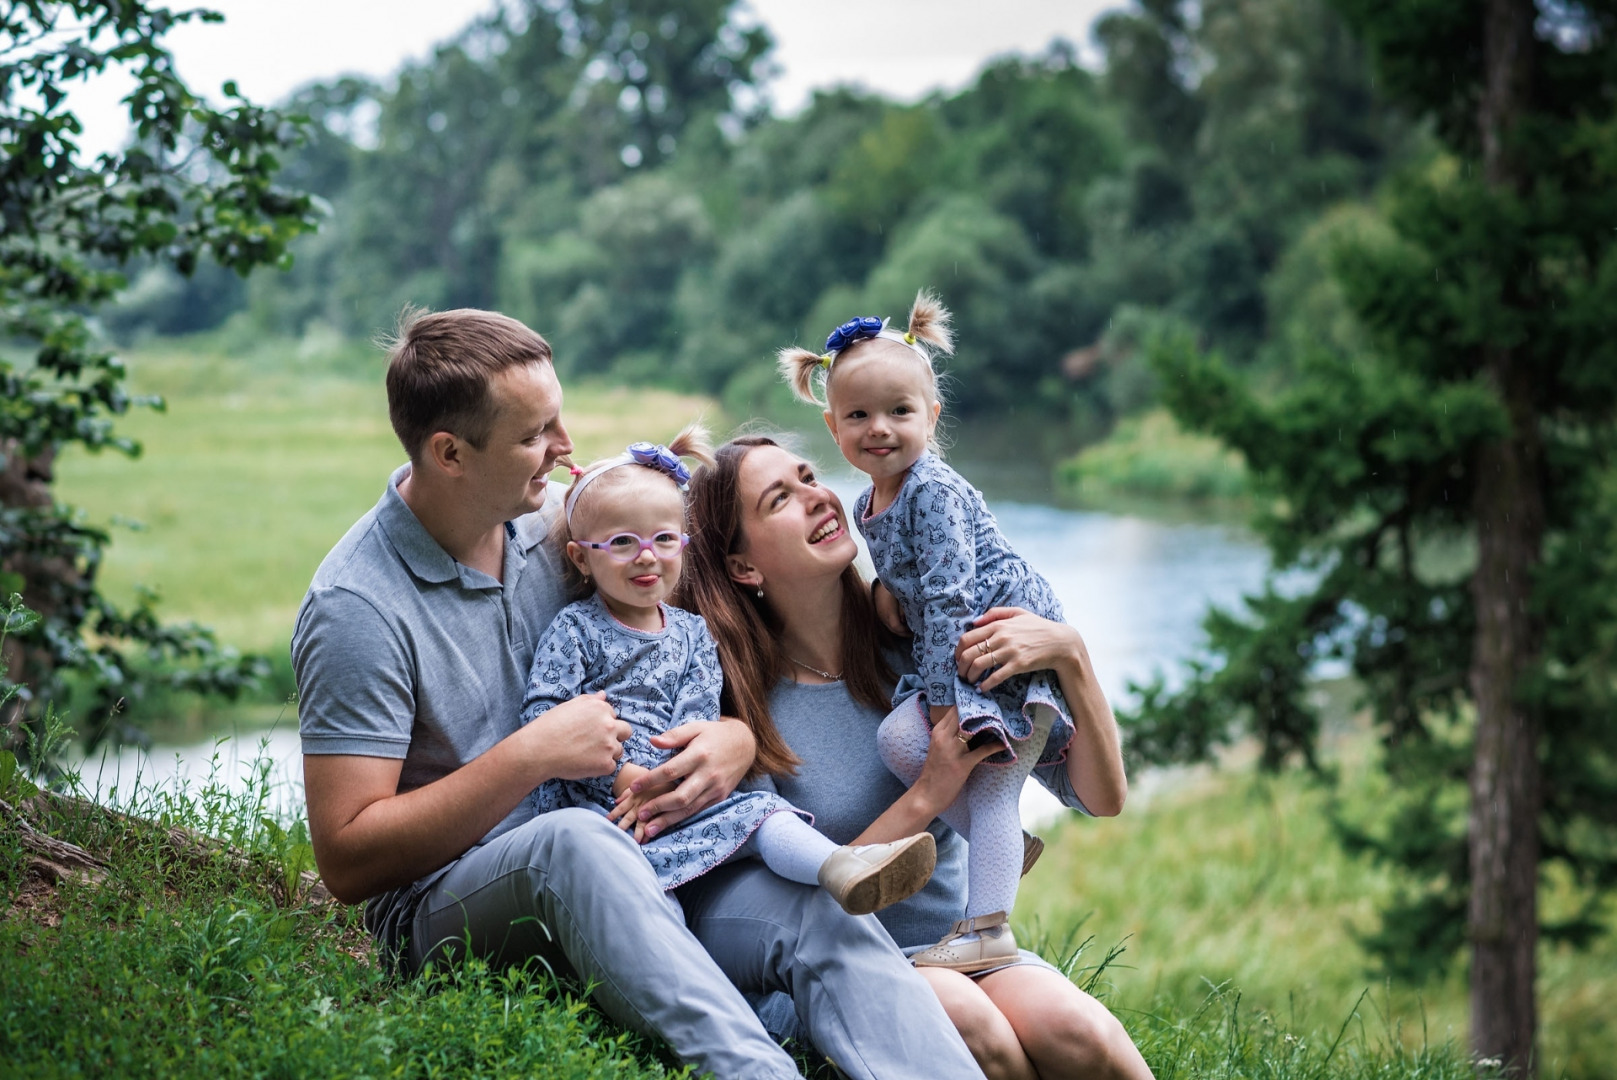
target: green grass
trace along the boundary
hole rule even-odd
[[[34,818],[40,828],[104,857],[111,866],[104,881],[48,886],[30,871],[12,818],[0,822],[0,1075],[39,1077],[455,1077],[662,1078],[686,1075],[662,1049],[623,1031],[589,1007],[578,986],[560,983],[542,971],[492,971],[475,963],[415,982],[394,979],[376,961],[355,909],[340,909],[287,886],[288,873],[306,862],[306,832],[273,824],[263,817],[264,790],[233,795],[213,782],[194,792],[134,792],[141,818],[118,817],[87,803],[59,800]],[[223,837],[233,846],[199,853],[175,845],[167,829],[178,825]]]
[[[33,817],[38,827],[108,860],[105,881],[48,887],[30,873],[13,818],[0,815],[0,1061],[5,1075],[60,1077],[92,1075],[205,1077],[398,1076],[668,1077],[681,1075],[663,1047],[623,1032],[588,1005],[580,987],[538,971],[494,971],[473,962],[415,982],[393,979],[377,962],[355,912],[315,900],[296,874],[308,861],[307,835],[300,823],[277,824],[264,817],[265,783],[234,795],[215,781],[190,791],[139,790],[124,796],[133,816],[116,816],[87,802],[59,801]],[[1471,1080],[1480,1076],[1450,1036],[1406,1013],[1397,992],[1339,998],[1324,989],[1300,1005],[1330,939],[1330,908],[1290,907],[1291,932],[1243,965],[1255,938],[1243,925],[1277,918],[1281,895],[1260,889],[1240,869],[1242,839],[1186,851],[1183,832],[1221,803],[1239,807],[1245,778],[1225,776],[1155,802],[1109,828],[1074,825],[1060,829],[1026,890],[1019,918],[1026,939],[1116,1009],[1159,1077],[1285,1080]],[[220,838],[230,845],[201,852],[176,847],[168,830],[175,825]],[[1318,904],[1317,886],[1286,890],[1294,904]],[[1244,972],[1254,990],[1221,982],[1232,970]],[[1028,932],[1028,919],[1059,932]],[[1339,956],[1329,966],[1338,972],[1352,961]],[[1308,925],[1325,931],[1310,945]]]
[[[1343,775],[1336,793],[1301,776],[1262,779],[1245,768],[1178,773],[1112,821],[1065,820],[1047,838],[1051,845],[1019,896],[1016,920],[1038,938],[1043,927],[1080,927],[1096,941],[1125,943],[1111,975],[1113,1005],[1125,1013],[1187,1018],[1212,998],[1215,1014],[1237,996],[1254,1029],[1291,1033],[1315,1044],[1353,1014],[1367,1036],[1412,1050],[1428,1044],[1465,1041],[1468,997],[1461,963],[1444,979],[1420,987],[1379,982],[1353,935],[1374,926],[1376,906],[1395,884],[1387,872],[1344,854],[1330,831],[1326,807],[1334,796],[1351,816],[1376,806],[1386,778],[1371,767],[1369,736],[1357,731],[1339,738],[1333,748]],[[1606,1077],[1617,1055],[1617,1027],[1609,1022],[1611,1001],[1617,1000],[1617,946],[1608,935],[1586,953],[1546,944],[1540,951],[1541,1076]],[[1542,901],[1552,915],[1564,892],[1551,882]]]
[[[1066,499],[1082,503],[1106,505],[1118,500],[1232,501],[1243,498],[1247,491],[1247,479],[1241,457],[1223,448],[1216,440],[1182,431],[1164,409],[1157,409],[1122,420],[1107,439],[1088,448],[1056,467],[1057,488]]]
[[[281,669],[276,692],[251,710],[258,720],[275,719],[290,683],[285,655],[297,607],[321,559],[351,525],[379,499],[389,474],[404,458],[387,420],[380,353],[365,346],[271,341],[244,355],[226,355],[202,341],[148,347],[128,356],[134,391],[164,395],[167,411],[137,410],[119,423],[120,431],[143,442],[144,453],[137,459],[70,449],[58,463],[57,498],[84,509],[91,523],[113,526],[114,539],[102,571],[103,589],[115,600],[128,602],[138,585],[157,590],[165,619],[195,619],[216,629],[221,640],[246,650],[269,653]],[[633,439],[668,437],[700,414],[722,423],[711,401],[662,391],[633,391],[574,382],[567,387],[565,415],[582,461],[612,453]],[[196,710],[196,703],[164,701],[164,707]]]

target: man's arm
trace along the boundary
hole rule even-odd
[[[336,899],[353,904],[420,878],[461,855],[504,818],[533,788],[548,779],[581,779],[612,772],[631,729],[614,714],[602,695],[589,695],[555,707],[464,766],[430,784],[403,794],[397,793],[402,760],[352,755],[304,755],[304,774],[311,840],[321,877]]]
[[[369,600],[341,588],[313,592],[300,612],[292,646],[298,683],[309,823],[317,865],[334,897],[354,903],[423,877],[462,854],[497,824],[535,787],[551,778],[577,779],[611,772],[630,731],[600,696],[587,696],[559,706],[440,779],[401,795],[398,790],[405,753],[413,734],[417,706],[413,658],[405,643]]]

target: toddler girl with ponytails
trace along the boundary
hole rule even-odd
[[[903,677],[894,695],[894,710],[877,730],[878,748],[886,766],[907,785],[921,776],[933,726],[955,711],[962,741],[978,747],[996,741],[1003,749],[974,768],[960,796],[940,817],[969,841],[967,913],[941,941],[913,957],[915,964],[971,973],[1015,961],[1019,953],[1007,920],[1025,864],[1018,796],[1034,766],[1062,760],[1075,732],[1068,707],[1051,672],[1036,672],[1008,678],[987,694],[958,677],[955,653],[959,639],[991,607],[1014,606],[1058,622],[1064,617],[1048,583],[1009,547],[979,492],[937,456],[936,425],[942,407],[933,356],[952,353],[949,313],[933,295],[918,294],[903,332],[872,316],[850,320],[831,334],[822,353],[796,347],[780,351],[779,367],[799,399],[822,407],[827,426],[846,460],[873,481],[856,501],[854,516],[870,550],[880,582],[894,595],[913,637],[913,657],[918,674]]]
[[[840,847],[812,828],[810,816],[769,791],[741,791],[648,841],[636,811],[657,792],[632,792],[629,786],[668,758],[649,739],[685,723],[718,721],[722,678],[716,645],[701,617],[664,603],[678,581],[688,540],[684,489],[690,473],[682,458],[713,463],[705,431],[693,424],[667,446],[636,442],[622,454],[577,471],[565,498],[557,535],[578,592],[588,594],[561,610],[537,645],[521,715],[524,725],[556,705],[583,694],[602,693],[632,730],[616,772],[587,780],[548,780],[530,795],[537,813],[570,806],[594,808],[634,835],[666,891],[734,858],[757,854],[773,872],[792,881],[825,887],[852,915],[873,912],[910,896],[928,881],[936,861],[933,837],[924,832],[887,844]]]

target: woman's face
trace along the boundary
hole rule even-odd
[[[811,465],[780,447],[762,446],[750,450],[737,472],[742,524],[742,553],[731,557],[731,575],[740,580],[748,569],[759,575],[766,593],[772,583],[779,587],[839,576],[857,557],[857,545],[850,534],[841,502],[831,490],[817,482]]]

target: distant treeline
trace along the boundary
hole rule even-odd
[[[483,19],[386,86],[350,78],[304,88],[290,104],[311,119],[308,139],[281,176],[331,204],[323,231],[298,243],[291,273],[260,272],[245,284],[210,266],[187,282],[156,268],[140,274],[105,322],[119,336],[214,329],[299,336],[315,328],[363,337],[390,326],[401,305],[498,307],[551,338],[563,370],[662,382],[719,394],[741,411],[778,392],[769,355],[783,343],[818,344],[831,327],[857,313],[903,314],[918,285],[937,289],[956,313],[960,350],[951,367],[954,412],[1033,408],[1091,436],[1154,399],[1151,377],[1134,344],[1155,321],[1177,319],[1231,356],[1284,373],[1291,348],[1351,334],[1328,277],[1331,231],[1366,216],[1361,207],[1391,168],[1425,152],[1424,135],[1376,101],[1365,56],[1322,0],[1143,0],[1096,23],[1100,73],[1084,68],[1070,43],[990,63],[967,91],[906,106],[849,90],[819,94],[800,116],[776,120],[759,104],[771,46],[765,30],[740,28],[731,0],[666,5],[645,0],[530,0]]]

